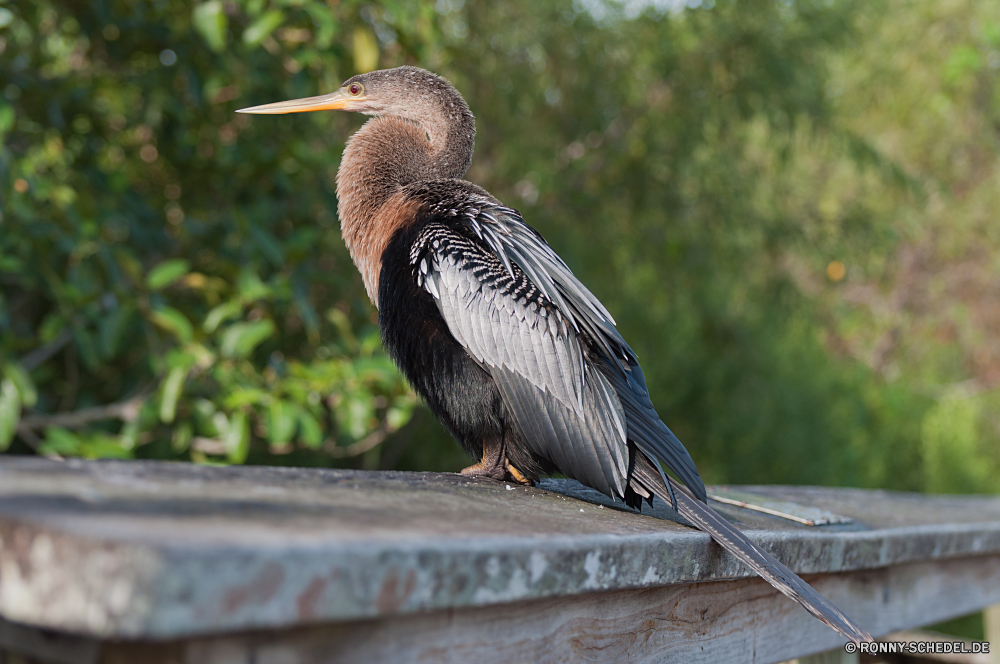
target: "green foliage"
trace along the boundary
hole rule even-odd
[[[18,425],[22,403],[20,394],[13,382],[9,379],[5,379],[0,382],[0,451],[4,451],[10,446]]]
[[[138,3],[119,1],[83,7],[45,0],[11,3],[2,41],[0,297],[0,447],[44,453],[455,470],[465,461],[416,400],[382,353],[370,303],[338,235],[334,179],[340,152],[359,119],[335,113],[254,118],[233,114],[240,107],[328,92],[356,71],[411,62],[449,76],[466,96],[478,118],[477,152],[468,177],[522,211],[609,308],[642,360],[659,413],[689,446],[707,481],[842,484],[942,491],[993,491],[1000,460],[994,388],[1000,376],[994,333],[996,242],[1000,25],[976,3],[726,0],[664,12],[635,3],[456,0],[381,3],[262,0]],[[56,413],[76,415],[72,426],[42,426]]]
[[[1000,491],[1000,477],[996,455],[990,453],[989,438],[982,430],[984,419],[982,411],[984,405],[981,400],[958,394],[942,399],[927,412],[922,421],[921,437],[926,489],[933,492],[948,492],[971,493]]]
[[[0,166],[5,200],[0,238],[0,351],[7,360],[0,396],[0,447],[10,446],[23,414],[81,413],[68,427],[22,426],[13,449],[59,455],[175,457],[208,460],[325,463],[360,441],[380,439],[406,425],[416,400],[380,350],[372,313],[338,235],[332,173],[350,125],[345,117],[339,131],[318,131],[315,119],[262,127],[232,113],[240,105],[304,95],[335,84],[353,68],[351,52],[334,41],[366,26],[358,14],[361,4],[343,3],[336,9],[298,3],[116,3],[73,9],[57,2],[11,4],[11,21],[3,29],[5,97],[0,106],[4,145]],[[27,372],[14,358],[32,358],[38,358]],[[118,407],[137,398],[139,407]],[[425,40],[414,34],[412,49]]]

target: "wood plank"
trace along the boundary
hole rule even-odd
[[[983,618],[984,636],[986,640],[995,645],[991,650],[991,657],[993,664],[1000,664],[1000,603],[987,607],[983,612]]]
[[[100,653],[100,643],[94,639],[44,630],[8,622],[0,619],[0,662],[6,664],[4,657],[9,659],[21,655],[50,664],[97,664]]]
[[[153,664],[181,661],[187,664],[305,664],[395,662],[475,662],[479,664],[601,662],[653,663],[658,662],[768,664],[837,648],[843,644],[838,636],[757,578],[728,581],[595,593],[458,610],[432,612],[279,631],[267,631],[197,639],[160,645],[167,654],[162,659],[144,659],[156,654],[145,645],[120,643],[106,646],[102,662],[147,661]],[[1000,556],[979,556],[902,565],[890,568],[808,577],[812,584],[877,635],[915,627],[977,610],[1000,600]]]
[[[787,664],[859,664],[859,655],[847,653],[843,648],[837,649],[803,657],[795,660],[790,660]]]
[[[464,610],[549,598],[558,601],[599,591],[619,591],[752,577],[752,573],[699,532],[670,521],[679,517],[659,502],[650,513],[636,514],[571,481],[550,481],[535,489],[450,474],[373,472],[251,467],[212,468],[187,464],[68,461],[0,457],[0,616],[15,622],[109,639],[176,639],[187,636],[406,615],[446,609]],[[1000,499],[993,497],[947,497],[811,487],[743,487],[748,492],[849,516],[852,524],[810,527],[728,506],[719,509],[795,571],[803,574],[843,572],[980,554],[1000,553]]]

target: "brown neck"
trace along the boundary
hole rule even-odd
[[[419,205],[404,198],[402,190],[408,184],[431,180],[463,177],[471,161],[474,132],[473,120],[467,109],[459,117],[448,117],[447,111],[433,114],[419,125],[395,116],[376,117],[370,120],[348,141],[337,176],[338,209],[343,237],[355,264],[361,273],[370,299],[378,306],[378,278],[381,268],[381,256],[394,234],[415,220]]]

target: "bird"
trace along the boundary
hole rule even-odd
[[[463,177],[471,164],[476,130],[474,116],[460,92],[445,78],[420,68],[406,65],[352,76],[331,94],[242,108],[240,113],[271,114],[340,110],[373,116],[347,140],[335,182],[342,236],[377,312],[382,342],[389,356],[439,421],[477,462],[460,472],[466,475],[529,485],[557,471],[635,509],[658,498],[822,622],[854,642],[872,641],[870,634],[708,505],[705,486],[688,451],[657,414],[636,355],[618,331],[612,315],[520,213]]]

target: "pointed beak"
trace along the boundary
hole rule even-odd
[[[241,109],[235,112],[251,114],[281,114],[329,110],[362,110],[364,104],[367,100],[364,94],[357,96],[351,96],[342,88],[331,94],[273,103]]]

